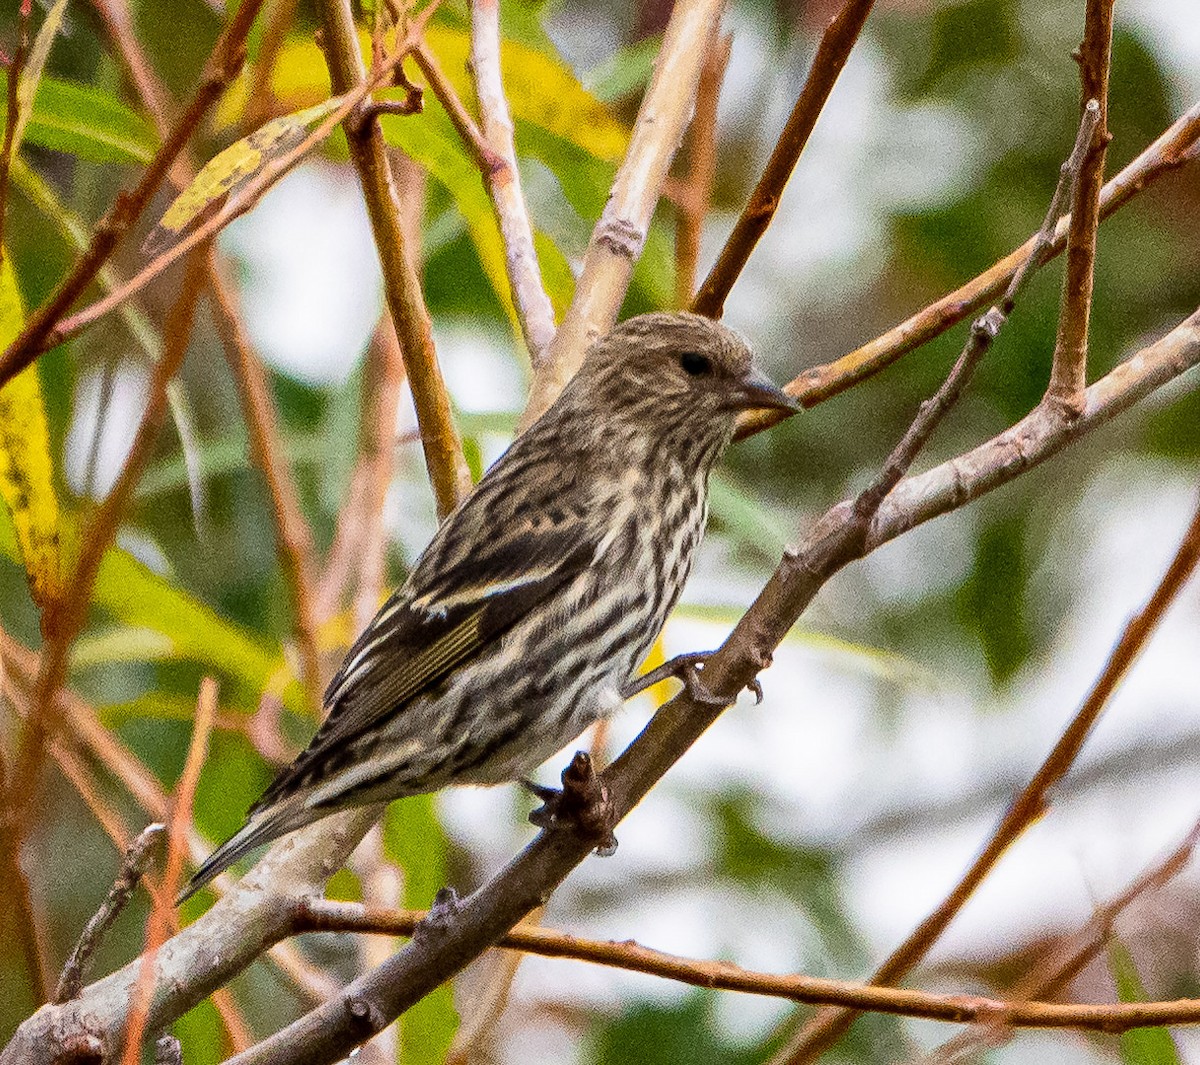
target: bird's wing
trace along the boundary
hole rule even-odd
[[[299,785],[333,748],[354,740],[393,715],[480,652],[592,563],[597,545],[584,535],[582,522],[568,521],[555,528],[542,528],[532,535],[499,537],[479,546],[472,557],[439,572],[435,584],[411,582],[391,597],[356,642],[325,693],[329,713],[308,748],[279,775],[250,812],[261,810]]]

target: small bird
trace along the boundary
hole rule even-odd
[[[245,825],[205,861],[180,896],[181,902],[248,851],[337,811],[464,784],[491,785],[523,778],[599,718],[612,714],[638,685],[634,677],[687,580],[706,523],[709,473],[729,443],[738,413],[759,407],[795,412],[799,405],[755,368],[746,341],[721,323],[690,313],[650,313],[627,320],[595,343],[559,398],[493,465],[463,504],[443,523],[403,586],[390,597],[351,648],[324,695],[327,715],[308,748],[283,770],[249,812]]]

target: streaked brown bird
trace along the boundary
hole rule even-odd
[[[340,810],[464,784],[496,784],[522,778],[600,717],[614,713],[637,683],[631,681],[680,594],[706,526],[709,473],[729,443],[738,413],[755,407],[797,411],[797,403],[756,370],[745,341],[719,322],[687,313],[652,313],[629,319],[597,342],[558,399],[490,469],[467,500],[444,522],[403,586],[391,596],[353,646],[325,693],[326,718],[308,748],[285,768],[249,812],[246,825],[207,859],[180,896],[185,899],[249,850]]]

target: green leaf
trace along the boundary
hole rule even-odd
[[[102,560],[94,595],[95,604],[133,631],[141,630],[138,640],[149,649],[149,631],[171,641],[171,658],[198,663],[217,675],[234,679],[242,684],[254,702],[262,691],[280,692],[286,706],[300,714],[306,713],[303,692],[279,649],[269,645],[258,636],[218,616],[210,607],[155,573],[122,549],[110,548]],[[7,510],[0,510],[0,552],[16,562],[20,558],[16,534]],[[157,644],[152,657],[161,657]]]
[[[62,588],[63,568],[60,547],[60,510],[55,486],[49,436],[37,364],[25,368],[0,389],[0,492],[12,523],[34,601],[43,609],[58,598]],[[0,349],[8,346],[24,326],[25,314],[11,255],[0,250]]]
[[[44,77],[39,85],[23,136],[31,143],[99,163],[148,163],[158,146],[157,136],[148,122],[109,93],[101,89],[53,77]],[[0,85],[6,92],[7,78],[0,72]],[[0,115],[0,130],[4,118]]]
[[[584,75],[583,84],[599,99],[607,103],[619,100],[641,90],[649,79],[653,69],[654,62],[661,48],[661,35],[655,35],[623,47]]]
[[[1133,1029],[1120,1034],[1121,1057],[1124,1065],[1181,1065],[1179,1054],[1168,1030],[1164,1027]],[[1147,995],[1132,957],[1122,942],[1114,936],[1108,944],[1108,966],[1121,1002],[1147,1002]]]

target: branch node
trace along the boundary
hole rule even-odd
[[[598,225],[594,239],[596,243],[603,245],[615,254],[633,261],[639,256],[646,238],[645,230],[641,228],[633,221],[618,217],[603,217]]]

